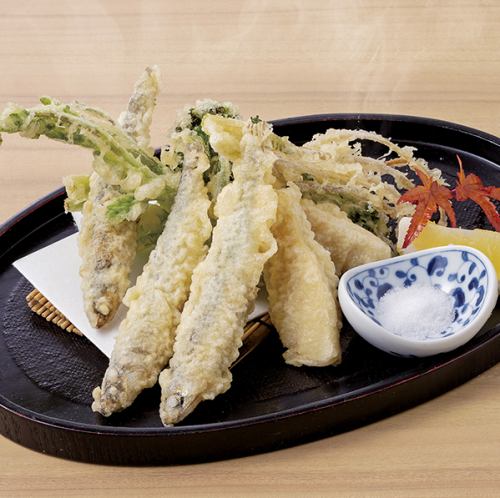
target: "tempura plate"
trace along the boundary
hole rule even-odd
[[[349,430],[417,405],[459,385],[494,365],[500,360],[500,310],[498,306],[482,331],[469,343],[454,352],[429,358],[408,360],[391,356],[373,348],[353,333],[344,320],[343,337],[344,358],[341,366],[324,368],[296,368],[286,365],[281,358],[282,348],[273,333],[233,370],[234,381],[230,390],[213,401],[203,403],[180,426],[162,428],[158,414],[159,391],[157,387],[142,394],[128,411],[106,419],[90,411],[91,389],[99,384],[107,364],[107,358],[84,338],[64,332],[29,310],[24,299],[32,287],[10,264],[21,257],[74,232],[72,221],[63,211],[64,192],[60,189],[37,202],[5,223],[0,230],[0,433],[29,448],[70,459],[109,464],[169,464],[220,459],[273,450]],[[300,144],[330,127],[374,130],[399,144],[417,146],[417,156],[425,157],[432,167],[440,167],[449,180],[456,176],[456,153],[460,154],[467,172],[475,172],[488,184],[497,184],[500,172],[500,139],[457,124],[417,117],[386,115],[333,114],[292,118],[274,121],[275,131]],[[476,206],[463,203],[458,214],[459,224],[469,228],[486,226],[484,216]],[[365,149],[375,156],[383,150],[373,147]]]

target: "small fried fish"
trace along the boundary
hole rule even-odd
[[[82,262],[80,267],[81,285],[85,311],[91,325],[98,329],[112,320],[130,284],[129,278],[132,265],[136,255],[137,239],[137,223],[125,220],[117,223],[110,222],[106,214],[108,205],[123,194],[117,186],[109,185],[95,171],[90,178],[89,197],[83,207],[82,229],[79,238],[79,249]],[[149,145],[149,132],[152,112],[155,106],[158,92],[158,68],[147,68],[136,84],[127,109],[119,118],[119,126],[142,147]]]
[[[129,308],[126,317],[120,325],[119,332],[101,387],[96,387],[93,392],[94,401],[92,409],[106,416],[130,406],[140,392],[156,383],[158,375],[171,357],[174,337],[183,307],[188,295],[193,269],[205,257],[212,227],[208,214],[210,203],[207,190],[203,180],[203,174],[209,167],[208,159],[201,146],[188,146],[184,152],[184,165],[178,190],[171,213],[152,253],[136,283],[126,294],[124,302]]]
[[[276,244],[270,229],[275,219],[277,200],[272,185],[272,167],[275,157],[272,153],[263,149],[262,144],[269,130],[263,122],[253,124],[249,121],[241,141],[242,155],[234,159],[233,168],[234,181],[225,187],[218,196],[215,212],[217,220],[212,236],[212,242],[207,256],[194,271],[189,299],[183,311],[174,346],[174,354],[169,365],[160,375],[161,394],[160,417],[165,425],[174,424],[185,418],[201,401],[213,398],[229,389],[232,378],[229,368],[237,357],[250,308],[254,302],[257,292],[257,286],[265,263],[276,250]],[[206,120],[217,119],[226,123],[232,121],[206,116]]]
[[[85,311],[91,325],[96,328],[100,328],[111,320],[115,314],[130,283],[129,278],[130,270],[136,254],[136,223],[129,221],[114,224],[109,222],[106,217],[106,203],[120,194],[118,187],[108,185],[94,172],[90,178],[90,185],[89,196],[83,207],[82,225],[79,236],[79,249],[81,260],[80,273],[83,298]]]

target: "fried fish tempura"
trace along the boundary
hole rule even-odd
[[[79,250],[81,258],[80,274],[82,291],[85,311],[91,325],[96,328],[100,328],[113,318],[130,283],[129,278],[130,270],[136,254],[136,223],[128,221],[115,224],[110,223],[106,217],[106,204],[120,194],[119,188],[108,185],[94,172],[90,178],[90,188],[88,198],[83,207],[83,217],[81,230],[79,236]]]
[[[301,197],[300,191],[293,183],[287,188],[278,190],[278,209],[277,220],[272,230],[278,245],[278,250],[267,263],[264,270],[264,276],[268,294],[269,310],[272,322],[279,333],[282,343],[287,349],[283,356],[287,363],[296,366],[324,366],[338,364],[341,360],[341,352],[339,340],[339,331],[341,324],[337,297],[338,278],[335,273],[335,268],[328,253],[314,238],[313,232],[300,203]]]
[[[328,250],[335,265],[336,273],[340,275],[352,268],[370,262],[391,258],[391,250],[389,245],[367,230],[352,222],[338,206],[330,203],[320,203],[316,204],[311,200],[303,199],[302,204],[317,240],[324,248]]]
[[[212,242],[207,257],[194,271],[189,299],[183,311],[174,346],[174,354],[167,369],[160,374],[162,393],[160,416],[165,425],[176,423],[183,419],[203,400],[211,399],[229,389],[232,377],[229,368],[237,357],[249,311],[256,297],[258,283],[265,263],[276,250],[276,243],[269,229],[275,220],[277,200],[272,185],[272,169],[274,154],[263,149],[262,144],[269,130],[263,122],[247,125],[241,141],[242,155],[234,158],[233,169],[234,181],[223,189],[219,195],[215,209],[217,224],[213,231]],[[204,120],[211,120],[214,116],[206,116]]]
[[[124,301],[129,308],[126,318],[120,325],[119,332],[101,388],[97,387],[93,392],[94,402],[91,409],[107,416],[128,407],[142,390],[155,385],[159,373],[171,357],[175,331],[179,322],[182,309],[187,298],[193,270],[206,254],[207,244],[212,228],[208,213],[210,203],[202,175],[209,167],[209,161],[200,144],[188,145],[184,153],[184,165],[179,187],[172,210],[157,244],[136,283],[126,294]]]
[[[81,285],[85,311],[91,325],[98,329],[112,320],[130,284],[129,275],[136,254],[137,224],[131,221],[111,222],[106,215],[107,206],[123,194],[119,188],[108,184],[94,172],[90,178],[89,197],[83,208],[82,228],[79,239],[79,249],[82,262],[80,267]],[[158,68],[147,68],[136,84],[127,109],[119,118],[119,126],[142,147],[148,146],[152,112],[155,105],[158,92]]]

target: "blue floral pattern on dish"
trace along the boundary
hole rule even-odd
[[[350,296],[360,309],[376,323],[380,325],[377,316],[378,302],[385,293],[391,289],[416,285],[431,285],[441,289],[454,297],[455,318],[451,325],[441,333],[440,337],[452,336],[457,330],[466,326],[477,316],[484,302],[485,293],[488,283],[488,275],[485,267],[475,254],[461,249],[450,248],[442,251],[439,255],[433,254],[427,254],[416,256],[410,259],[382,263],[379,267],[363,270],[351,277],[347,283],[347,290]],[[426,338],[432,340],[436,336]]]

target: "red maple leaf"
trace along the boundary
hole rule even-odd
[[[480,178],[476,175],[472,173],[465,175],[460,157],[456,155],[459,165],[458,180],[454,191],[455,198],[459,201],[464,201],[468,199],[473,201],[480,206],[491,224],[496,231],[500,231],[500,216],[490,199],[500,200],[500,188],[492,186],[484,186]]]
[[[456,227],[456,218],[451,203],[453,196],[451,190],[442,185],[419,169],[415,170],[421,181],[423,183],[407,191],[399,198],[398,203],[407,202],[417,205],[403,243],[403,248],[407,247],[420,233],[436,211],[441,207],[446,213],[450,221],[452,227]]]

